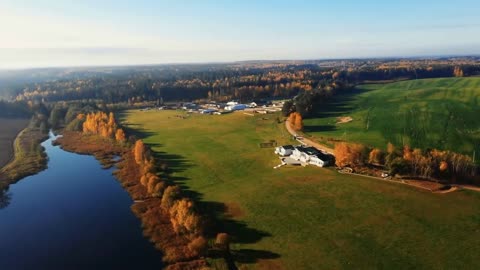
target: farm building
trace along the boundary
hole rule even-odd
[[[291,158],[299,161],[305,164],[315,165],[316,166],[323,167],[334,164],[334,157],[328,154],[322,152],[313,147],[298,146],[295,147],[290,156]]]
[[[243,104],[237,104],[235,105],[230,105],[225,107],[225,110],[232,111],[243,110],[247,108],[247,105]]]
[[[277,154],[281,156],[290,156],[293,152],[295,149],[295,147],[291,145],[286,145],[284,146],[280,146],[275,148],[275,154]]]
[[[201,110],[201,114],[212,114],[218,111],[219,110],[213,109],[203,109],[205,110]]]

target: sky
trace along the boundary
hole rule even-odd
[[[476,0],[389,0],[294,0],[240,0],[236,1],[192,0],[81,0],[0,0],[0,69],[11,69],[37,67],[156,64],[171,63],[225,62],[249,60],[276,60],[424,56],[480,54],[480,1]]]

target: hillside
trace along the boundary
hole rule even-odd
[[[346,140],[383,148],[390,142],[399,145],[408,144],[413,147],[446,149],[471,155],[475,149],[477,153],[480,149],[480,108],[480,77],[470,78],[450,78],[415,80],[384,84],[362,85],[353,90],[338,94],[331,103],[319,106],[314,117],[305,120],[305,132],[328,144],[333,144],[335,140]],[[346,123],[339,123],[342,119]]]

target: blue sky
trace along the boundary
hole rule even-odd
[[[2,38],[0,45],[0,68],[13,68],[55,66],[148,64],[186,62],[219,62],[260,59],[318,59],[364,57],[480,54],[480,1],[467,0],[445,1],[416,0],[390,1],[364,0],[317,1],[309,0],[286,1],[256,0],[233,1],[139,0],[134,1],[90,0],[77,1],[71,0],[0,0],[0,31]]]

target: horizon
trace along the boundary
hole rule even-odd
[[[422,55],[400,56],[394,56],[362,57],[341,58],[297,59],[273,59],[269,60],[263,59],[251,59],[234,61],[200,62],[176,62],[136,64],[125,64],[111,65],[107,64],[89,65],[70,65],[48,66],[22,67],[4,68],[0,67],[0,72],[36,70],[49,69],[82,69],[105,68],[125,68],[148,67],[164,66],[187,65],[216,65],[239,64],[253,62],[251,63],[262,62],[269,63],[278,62],[315,61],[319,62],[336,61],[370,60],[417,60],[430,59],[434,60],[452,58],[459,58],[480,57],[480,53],[478,54],[463,54],[455,55],[451,54],[447,55]]]
[[[212,1],[195,2],[191,1],[103,1],[99,3],[90,0],[79,3],[67,3],[55,0],[35,1],[29,0],[19,1],[5,0],[0,5],[0,28],[5,40],[0,46],[0,70],[11,70],[42,68],[146,66],[179,64],[229,63],[251,61],[292,61],[360,59],[474,56],[480,54],[480,38],[477,34],[480,28],[474,7],[480,7],[475,1],[461,0],[453,4],[448,1],[426,1],[419,3],[410,0],[399,3],[384,3],[380,1],[370,0],[360,3],[347,0],[331,3],[304,0],[300,2],[284,1],[244,1],[240,3]]]

